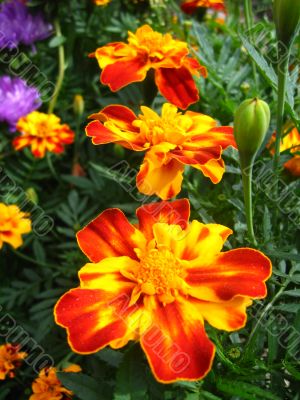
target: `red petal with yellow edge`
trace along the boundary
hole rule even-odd
[[[189,300],[191,303],[195,305],[204,318],[209,324],[217,329],[228,331],[234,331],[242,328],[245,326],[247,319],[246,308],[252,304],[252,302],[249,298],[245,297],[238,296],[231,300],[219,303],[209,302],[204,302],[190,297]]]
[[[137,57],[130,60],[124,61],[118,61],[112,64],[106,66],[102,72],[101,77],[101,83],[109,86],[112,91],[117,91],[131,83],[143,81],[146,77],[148,69],[147,64],[143,58]]]
[[[111,143],[115,142],[120,141],[120,136],[106,128],[104,125],[97,120],[96,120],[89,123],[86,128],[86,134],[88,137],[92,137],[92,141],[95,145]]]
[[[225,300],[226,301],[230,300],[236,296],[245,296],[253,298],[264,298],[267,293],[265,282],[270,276],[272,271],[271,261],[263,254],[257,250],[246,248],[241,248],[218,254],[215,259],[208,264],[200,256],[198,260],[190,261],[190,269],[187,265],[185,280],[190,287],[189,294],[200,299],[215,301]]]
[[[105,291],[94,289],[79,289],[73,289],[66,293],[58,302],[55,308],[55,319],[57,324],[67,329],[68,333],[68,341],[73,351],[85,354],[96,352],[110,343],[121,338],[126,334],[127,328],[123,318],[125,310],[127,311],[130,298],[129,292],[125,292],[118,297],[118,292],[113,297],[112,293],[107,294]]]
[[[204,330],[203,319],[201,315],[193,305],[188,302],[182,302],[176,301],[170,304],[164,305],[158,302],[153,306],[152,311],[153,323],[151,327],[141,338],[141,345],[146,355],[156,379],[164,383],[170,383],[179,380],[195,380],[203,378],[211,369],[215,351],[213,343],[209,340]]]
[[[112,105],[104,108],[100,113],[100,115],[105,117],[105,120],[112,120],[116,126],[122,129],[131,131],[137,129],[132,126],[132,122],[137,119],[137,116],[127,107],[120,105]]]
[[[140,151],[144,150],[143,146],[137,142],[137,138],[135,132],[122,132],[120,129],[120,133],[113,132],[104,126],[98,119],[89,123],[86,128],[86,134],[88,137],[92,137],[92,144],[99,145],[111,143],[118,143],[123,146],[131,149],[135,151]]]
[[[187,199],[174,200],[176,201],[170,202],[164,201],[145,205],[137,209],[136,213],[139,221],[139,228],[144,234],[148,241],[153,238],[153,233],[152,226],[156,223],[162,223],[179,225],[184,230],[188,225],[190,214],[190,205]]]
[[[137,176],[137,187],[140,192],[149,196],[155,194],[163,200],[167,200],[173,198],[180,192],[183,178],[184,166],[176,160],[171,160],[165,163],[160,160],[160,155],[148,152],[145,157],[144,161]]]
[[[141,232],[140,232],[132,225],[129,222],[121,210],[117,209],[107,209],[83,229],[77,233],[77,238],[79,246],[89,259],[94,262],[98,262],[103,259],[109,257],[127,256],[133,259],[137,259],[133,248],[138,248],[141,243],[145,240]]]
[[[204,148],[196,150],[174,150],[170,152],[170,156],[174,158],[180,162],[187,165],[204,165],[212,159],[216,159],[218,160],[221,156],[222,150],[221,146],[216,146],[209,148]]]
[[[160,68],[155,71],[155,81],[160,92],[165,98],[173,104],[182,109],[188,108],[190,104],[197,102],[199,98],[198,90],[191,73],[188,68],[182,67],[177,69],[169,68]]]

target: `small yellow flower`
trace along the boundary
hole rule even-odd
[[[4,243],[8,243],[15,249],[19,247],[23,244],[22,235],[31,232],[31,222],[29,218],[27,213],[21,212],[18,206],[14,205],[5,205],[4,203],[0,203],[0,250]]]
[[[20,346],[16,345],[9,344],[5,344],[0,346],[0,380],[6,379],[6,377],[13,378],[15,375],[14,370],[20,366],[23,360],[27,357],[27,353],[18,351],[20,350]]]
[[[29,400],[43,400],[47,399],[60,400],[72,398],[73,392],[63,387],[57,376],[57,369],[53,367],[50,368],[45,368],[41,370],[37,379],[33,382],[32,387],[33,394],[30,396]],[[81,371],[81,367],[75,364],[74,364],[62,370],[64,372],[71,372],[76,373]]]

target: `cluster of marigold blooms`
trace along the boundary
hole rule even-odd
[[[101,82],[115,92],[131,83],[144,81],[149,70],[153,70],[153,83],[168,102],[164,104],[160,115],[144,105],[138,115],[124,105],[111,105],[92,115],[85,132],[95,145],[114,143],[133,151],[144,152],[145,156],[136,180],[138,190],[147,195],[157,195],[162,201],[144,205],[137,210],[138,223],[131,224],[120,209],[107,209],[79,232],[77,236],[79,247],[90,261],[79,272],[80,286],[64,294],[56,305],[54,314],[57,323],[67,330],[69,344],[73,351],[83,354],[95,353],[108,345],[115,349],[123,347],[131,340],[139,341],[157,381],[168,383],[181,380],[196,380],[202,378],[211,370],[216,348],[205,333],[204,321],[218,329],[234,331],[246,326],[246,308],[256,299],[264,298],[267,293],[265,281],[271,276],[271,261],[258,250],[243,248],[222,252],[223,245],[232,231],[227,227],[217,224],[203,224],[196,220],[190,221],[190,205],[187,199],[168,201],[180,193],[185,165],[193,167],[216,184],[221,181],[225,168],[221,153],[229,146],[235,146],[232,127],[219,125],[209,116],[191,111],[181,112],[200,99],[195,77],[207,77],[207,71],[195,58],[191,57],[186,43],[155,31],[146,24],[134,33],[129,32],[128,41],[111,43],[96,50],[91,56],[97,60],[101,69]],[[37,114],[19,120],[23,135],[14,142],[18,148],[30,145],[39,158],[49,151],[61,152],[60,144],[71,140],[69,128],[62,126],[53,115],[43,120]],[[58,135],[46,135],[54,130]]]
[[[33,394],[29,397],[29,400],[44,400],[48,399],[57,400],[62,400],[73,397],[73,392],[63,387],[57,376],[57,369],[53,367],[41,369],[38,376],[32,384],[32,390]],[[20,345],[16,345],[9,343],[0,345],[0,381],[10,378],[14,378],[17,370],[22,364],[28,355],[28,354],[20,349]],[[81,368],[77,364],[73,364],[60,370],[63,372],[69,372],[76,373],[81,371]]]
[[[149,70],[153,70],[153,83],[167,100],[160,114],[143,105],[138,115],[124,105],[111,105],[92,115],[85,132],[95,145],[114,143],[133,151],[144,152],[145,156],[136,180],[138,190],[147,195],[156,195],[163,201],[143,205],[137,211],[138,223],[131,223],[120,209],[107,209],[77,234],[78,245],[90,261],[79,271],[80,286],[65,293],[55,305],[55,322],[67,330],[69,344],[73,351],[83,354],[95,353],[108,345],[115,349],[123,347],[131,340],[139,341],[155,377],[159,382],[170,383],[179,380],[196,380],[204,377],[212,367],[216,347],[205,334],[204,321],[218,329],[232,331],[242,328],[246,323],[246,308],[252,304],[252,300],[265,297],[267,293],[265,282],[271,275],[271,261],[258,250],[244,248],[220,252],[232,230],[219,224],[203,224],[196,220],[190,221],[190,205],[187,199],[168,201],[180,193],[185,165],[197,169],[214,183],[220,182],[224,173],[223,149],[235,145],[232,127],[219,125],[210,116],[190,111],[179,111],[200,100],[194,77],[207,76],[206,70],[196,59],[191,57],[186,43],[155,31],[146,24],[133,33],[129,32],[128,42],[111,43],[96,50],[91,56],[97,60],[101,69],[101,83],[116,91],[133,82],[144,81]]]

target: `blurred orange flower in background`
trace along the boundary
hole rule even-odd
[[[186,42],[173,39],[170,34],[163,34],[156,32],[148,25],[144,25],[136,31],[136,33],[129,32],[128,43],[118,42],[109,44],[99,48],[91,56],[96,57],[100,67],[103,70],[100,77],[102,84],[108,85],[112,91],[116,91],[131,83],[143,81],[150,69],[155,69],[154,79],[159,91],[166,99],[180,108],[185,109],[191,104],[197,102],[199,98],[198,90],[193,77],[201,75],[205,77],[207,76],[206,68],[200,65],[196,59],[189,57],[189,50]]]
[[[136,151],[147,151],[137,178],[137,186],[139,191],[147,195],[155,194],[164,200],[172,198],[180,192],[185,164],[189,165],[199,170],[214,183],[218,183],[222,178],[225,168],[222,158],[222,151],[230,145],[235,146],[232,127],[217,126],[217,122],[212,118],[206,115],[188,111],[184,114],[178,111],[174,105],[167,103],[162,106],[161,117],[148,107],[141,106],[141,114],[137,116],[125,106],[117,105],[108,106],[98,113],[90,117],[96,119],[87,125],[86,132],[88,137],[92,137],[92,142],[96,145],[111,143],[117,143],[126,148]]]
[[[111,0],[94,0],[94,4],[98,5],[99,6],[103,6],[108,4],[108,2],[109,4]]]
[[[0,346],[0,380],[5,380],[7,377],[12,378],[15,376],[14,370],[20,367],[23,361],[27,356],[27,352],[20,352],[20,346],[11,344],[5,344]],[[0,219],[1,217],[1,210],[0,212]]]
[[[300,134],[296,127],[291,129],[288,125],[289,132],[283,138],[281,142],[280,148],[280,152],[283,152],[289,150],[293,157],[288,161],[283,165],[292,175],[296,177],[300,177],[300,155],[294,153],[300,153]],[[270,143],[268,145],[272,154],[274,154],[274,150],[273,146],[275,142],[275,133],[271,139]]]
[[[80,287],[71,290],[61,297],[55,308],[55,319],[58,324],[67,329],[69,343],[73,351],[84,354],[94,353],[108,345],[114,348],[121,348],[131,340],[139,340],[155,376],[159,381],[167,383],[179,380],[196,380],[204,377],[211,368],[216,348],[206,335],[204,321],[218,329],[233,331],[246,326],[246,308],[252,304],[252,299],[264,298],[267,293],[265,282],[271,275],[271,261],[259,251],[248,248],[243,248],[221,252],[224,243],[232,231],[227,227],[216,224],[204,224],[195,220],[189,223],[190,207],[188,200],[183,199],[172,202],[162,202],[145,205],[137,210],[138,225],[131,224],[120,209],[107,209],[77,234],[78,244],[90,261],[79,271]]]
[[[60,381],[57,376],[57,369],[53,367],[45,368],[41,370],[37,379],[33,382],[32,387],[33,394],[30,396],[29,400],[62,400],[72,398],[73,392],[63,387]],[[71,372],[76,373],[81,371],[81,367],[75,364],[74,364],[62,370],[62,372]]]
[[[35,111],[22,118],[21,117],[17,124],[17,129],[21,134],[21,136],[17,137],[13,140],[13,145],[16,150],[20,150],[26,147],[30,147],[33,154],[36,158],[43,158],[47,152],[57,153],[58,154],[64,152],[64,145],[73,143],[74,139],[74,133],[67,124],[61,124],[61,119],[53,114],[47,114]]]
[[[8,243],[15,249],[19,247],[23,244],[22,235],[31,232],[31,222],[29,218],[26,218],[30,215],[27,213],[21,212],[18,206],[14,205],[7,205],[3,203],[0,203],[0,249],[2,248],[4,243]]]
[[[224,0],[184,0],[181,4],[181,9],[185,12],[189,14],[193,13],[198,7],[212,8],[218,11],[224,11],[225,9]]]

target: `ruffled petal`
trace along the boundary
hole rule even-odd
[[[160,68],[155,71],[155,81],[160,92],[165,98],[173,104],[182,109],[188,108],[190,104],[196,103],[199,99],[199,95],[197,87],[195,83],[192,75],[188,68],[184,66],[176,69],[174,68]]]
[[[153,322],[151,328],[146,331],[142,336],[141,341],[141,345],[146,355],[156,379],[164,383],[170,383],[179,380],[195,380],[203,378],[211,368],[215,351],[213,343],[209,340],[204,330],[203,319],[197,308],[188,302],[182,300],[171,303],[164,306],[152,298],[151,302]]]
[[[108,86],[113,92],[117,91],[131,83],[143,81],[146,77],[149,68],[146,61],[142,58],[138,56],[129,60],[123,61],[118,61],[112,64],[106,66],[103,70],[101,76],[101,83]]]
[[[228,301],[232,299],[236,296],[247,296],[255,299],[264,298],[267,293],[265,282],[270,276],[272,271],[271,261],[262,253],[256,250],[248,248],[241,248],[218,254],[213,260],[208,261],[200,257],[190,262],[186,266],[186,274],[185,281],[190,287],[189,294],[201,300],[217,301]],[[211,249],[207,247],[207,253]]]
[[[144,235],[131,224],[129,222],[121,210],[117,209],[107,209],[91,222],[77,234],[77,238],[79,246],[89,259],[94,262],[98,262],[103,259],[109,257],[127,256],[133,259],[136,259],[136,255],[134,249],[144,245],[145,241]]]
[[[190,213],[190,205],[187,199],[174,200],[176,201],[170,202],[164,201],[145,205],[137,209],[137,215],[139,222],[139,228],[144,234],[148,241],[153,238],[153,230],[152,228],[155,223],[163,223],[175,225],[179,225],[183,229],[187,229]]]
[[[183,178],[184,166],[179,162],[177,160],[167,159],[167,155],[163,153],[158,153],[154,150],[148,152],[145,157],[144,161],[137,176],[137,186],[139,191],[149,196],[155,194],[163,200],[167,200],[177,195],[180,191]]]

